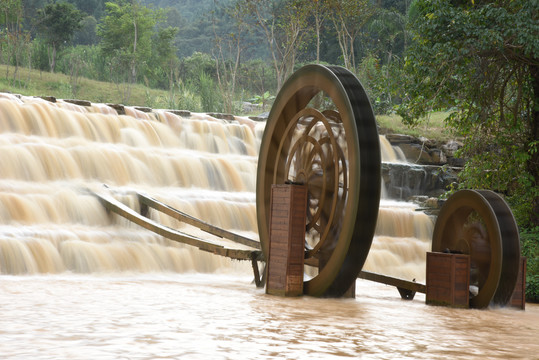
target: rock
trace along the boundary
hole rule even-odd
[[[427,149],[418,144],[401,143],[397,145],[403,152],[405,156],[408,161],[417,164],[431,164],[432,162],[431,156],[429,154]]]
[[[437,197],[443,194],[457,179],[458,169],[432,165],[421,165],[394,163],[382,163],[382,177],[387,196],[391,199],[403,200],[407,200],[413,197],[421,198],[419,196]]]
[[[269,115],[269,112],[264,112],[260,114],[257,116],[260,118],[268,119]]]
[[[457,158],[451,157],[452,158],[448,158],[448,165],[452,166],[453,167],[464,167],[466,160],[461,158]]]
[[[64,99],[65,102],[71,103],[76,105],[89,107],[93,104],[90,101],[74,99]]]
[[[461,148],[462,148],[463,144],[462,143],[455,140],[452,140],[441,146],[442,149],[447,156],[448,157],[453,157],[455,156],[455,152]]]
[[[251,116],[248,117],[248,118],[254,121],[258,122],[262,122],[267,120],[267,117]]]
[[[417,144],[418,143],[425,147],[430,148],[434,148],[438,146],[437,142],[434,140],[428,139],[422,136],[417,139],[418,140]]]
[[[40,96],[41,99],[54,103],[56,103],[56,97],[52,96]]]
[[[120,104],[116,104],[108,103],[106,105],[115,109],[119,116],[120,115],[125,115],[125,109],[124,105]]]
[[[447,163],[447,158],[445,154],[439,149],[434,149],[430,151],[429,154],[431,158],[431,164],[436,165],[443,165]]]
[[[413,136],[400,134],[388,134],[384,136],[386,137],[386,139],[393,145],[395,145],[403,143],[410,143],[414,142],[415,138]]]
[[[424,205],[429,198],[428,196],[424,195],[416,195],[412,196],[408,199],[415,203],[421,206],[425,206]]]
[[[242,102],[242,104],[241,105],[244,113],[253,113],[257,111],[260,111],[262,107],[263,106],[259,104],[255,104],[248,102]]]
[[[231,121],[235,120],[234,115],[230,114],[220,113],[207,113],[207,115],[218,119]]]
[[[152,108],[148,107],[142,107],[138,106],[136,107],[135,108],[135,109],[145,113],[149,113],[153,111]]]
[[[440,206],[438,198],[430,197],[424,203],[426,207],[433,208],[440,208]]]
[[[166,110],[169,112],[182,117],[187,118],[191,116],[191,112],[187,110]]]

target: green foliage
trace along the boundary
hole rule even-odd
[[[539,227],[536,228],[522,231],[520,235],[522,253],[527,259],[526,293],[526,301],[539,302]]]
[[[410,10],[414,40],[406,54],[405,68],[406,98],[399,111],[405,122],[413,125],[419,123],[419,118],[430,111],[438,109],[450,109],[454,111],[447,120],[448,125],[464,136],[464,146],[459,155],[468,159],[465,169],[461,174],[460,186],[467,188],[488,188],[505,194],[518,217],[520,225],[526,227],[539,222],[539,157],[533,153],[533,141],[539,138],[539,55],[539,1],[514,0],[467,2],[459,6],[443,0],[416,0]]]
[[[48,43],[55,47],[58,47],[65,43],[69,43],[73,38],[75,31],[79,30],[81,26],[81,20],[83,19],[83,15],[74,5],[63,2],[57,3],[50,3],[38,12],[38,27],[42,30],[41,34],[46,41]]]
[[[201,72],[202,73],[210,74],[215,73],[215,62],[210,55],[205,53],[195,52],[191,56],[184,58],[180,61],[179,76],[182,81],[195,80],[197,84],[199,80]]]
[[[159,28],[152,38],[152,44],[151,59],[145,64],[144,71],[145,75],[150,81],[148,85],[151,87],[171,90],[175,79],[176,78],[179,61],[175,53],[174,38],[178,31],[178,28],[168,27],[166,28]]]
[[[95,17],[91,16],[85,16],[81,21],[81,27],[79,31],[75,32],[73,41],[75,45],[94,45],[98,43],[97,32],[96,34],[97,28],[97,21]]]
[[[47,51],[47,45],[43,40],[38,38],[33,41],[30,46],[31,48],[30,52],[31,54],[31,67],[41,70],[48,70],[49,66],[49,63]]]
[[[205,112],[218,112],[222,111],[222,96],[218,88],[212,78],[205,72],[201,72],[199,79],[199,93],[201,98],[202,104],[202,110]]]
[[[106,15],[98,27],[98,34],[102,39],[100,45],[103,56],[109,60],[110,76],[116,83],[119,89],[123,93],[124,101],[128,101],[133,84],[146,78],[143,70],[150,65],[152,44],[151,40],[155,30],[155,25],[162,19],[163,11],[155,10],[140,5],[138,1],[128,1],[124,0],[117,3],[106,2]]]
[[[266,107],[270,104],[275,100],[275,96],[270,94],[269,91],[267,91],[260,95],[256,95],[252,98],[248,100],[252,103],[262,105],[262,111],[266,111]]]
[[[239,80],[239,87],[243,89],[246,92],[252,94],[263,94],[270,89],[275,89],[277,85],[276,79],[273,68],[263,61],[259,59],[260,60],[253,60],[241,63],[240,65]]]
[[[190,82],[183,83],[182,81],[177,84],[178,90],[177,96],[178,100],[174,107],[174,108],[178,109],[187,110],[195,112],[202,112],[202,104],[201,97],[198,95],[197,86]]]
[[[104,13],[105,7],[105,2],[108,0],[67,0],[74,5],[82,12],[87,15],[95,18],[99,20]]]

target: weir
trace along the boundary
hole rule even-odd
[[[214,231],[225,229],[237,229],[233,236],[255,251],[259,245],[257,238],[254,201],[254,162],[259,140],[255,135],[262,124],[243,118],[233,121],[224,121],[199,113],[186,118],[161,109],[147,114],[125,108],[130,115],[116,115],[115,108],[101,104],[78,105],[64,100],[51,101],[2,93],[0,122],[1,127],[0,142],[3,155],[0,159],[1,253],[0,269],[3,274],[42,273],[69,271],[83,272],[164,269],[176,271],[192,267],[198,271],[210,271],[217,266],[230,266],[159,240],[159,236],[133,228],[101,211],[103,201],[91,194],[95,191],[128,207],[140,216],[145,213],[167,229],[178,229],[183,236],[206,240],[208,228],[214,228],[213,236],[225,236]],[[207,221],[202,233],[187,229],[192,233],[184,236],[180,230],[196,218],[202,218]],[[392,239],[404,230],[377,230],[382,249],[385,235]],[[168,209],[179,209],[185,215],[180,219],[159,215]],[[381,273],[373,260],[367,260],[367,268]],[[421,273],[421,262],[412,273],[410,280]],[[396,155],[390,145],[387,150],[390,162]],[[395,213],[386,215],[382,204],[382,224],[387,216],[395,217]],[[251,260],[249,250],[242,249],[244,258]],[[162,201],[143,194],[148,193],[166,200]],[[102,183],[111,184],[109,189],[103,188]],[[403,208],[402,217],[411,211]],[[81,187],[94,190],[81,192]],[[155,212],[158,203],[162,211]],[[415,236],[405,230],[406,236]],[[379,250],[373,249],[374,258]]]
[[[176,111],[156,110],[149,112],[129,107],[23,97],[2,93],[0,101],[0,172],[0,274],[64,272],[157,271],[214,271],[229,267],[243,267],[228,259],[251,261],[257,285],[263,284],[257,262],[267,260],[269,184],[289,182],[305,184],[308,188],[305,264],[312,269],[305,271],[304,293],[317,296],[342,296],[359,277],[396,286],[404,299],[412,299],[415,292],[425,292],[425,259],[433,232],[433,221],[413,205],[387,199],[381,179],[381,161],[401,162],[398,152],[377,135],[374,117],[360,85],[355,84],[341,68],[308,66],[289,80],[265,124],[240,117],[227,117],[227,121],[205,114],[178,115]],[[318,110],[308,106],[310,100],[319,90],[332,95],[340,110]],[[480,194],[503,212],[503,206],[489,194]],[[507,246],[503,244],[502,259],[492,263],[501,268]],[[449,243],[449,250],[466,251],[458,245]],[[184,245],[203,250],[207,257],[188,249]],[[345,96],[356,99],[349,104],[340,102]],[[357,133],[354,127],[360,128],[360,138],[345,135]],[[334,76],[348,85],[339,88]],[[357,111],[366,112],[368,116],[359,118]],[[495,288],[500,278],[490,279]],[[298,86],[308,90],[290,92]],[[313,81],[311,87],[303,83]]]

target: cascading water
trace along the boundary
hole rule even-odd
[[[384,184],[382,184],[382,196],[375,235],[367,260],[363,270],[375,272],[412,281],[425,282],[425,270],[426,252],[430,251],[432,235],[434,225],[432,219],[423,212],[417,211],[416,204],[391,199],[387,194]],[[404,155],[399,147],[393,147],[384,136],[380,136],[380,141],[383,163],[397,163],[401,164],[406,162]]]
[[[126,115],[118,115],[111,107],[99,105],[88,107],[61,101],[54,103],[35,98],[17,97],[5,94],[0,103],[0,274],[76,272],[147,271],[192,271],[207,272],[241,265],[169,241],[113,215],[109,216],[104,208],[86,189],[102,189],[105,183],[115,190],[114,196],[132,207],[138,207],[133,190],[150,194],[157,199],[214,225],[256,237],[256,224],[254,191],[258,143],[253,131],[255,124],[246,120],[227,122],[202,115],[197,119],[186,119],[165,111],[148,114],[126,107]],[[176,228],[187,227],[164,215],[150,212],[150,216],[164,225]]]
[[[81,106],[63,101],[53,103],[40,99],[3,94],[0,104],[0,235],[0,272],[5,274],[74,272],[149,271],[198,271],[203,272],[243,267],[238,263],[204,253],[162,238],[107,212],[87,190],[100,190],[106,184],[112,188],[114,196],[135,209],[139,207],[133,191],[143,192],[171,206],[216,226],[257,238],[255,195],[257,153],[264,124],[238,117],[235,121],[224,121],[200,113],[185,118],[168,111],[143,112],[133,108],[125,107],[125,115],[118,115],[113,108],[103,105]],[[414,210],[411,204],[383,199],[381,205],[376,237],[364,269],[394,276],[420,280],[424,278],[424,259],[430,243],[432,223],[427,216]],[[166,226],[199,235],[199,231],[180,223],[165,215],[150,210],[150,217]],[[385,138],[381,137],[383,162],[403,161]]]

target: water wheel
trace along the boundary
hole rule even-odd
[[[491,304],[503,306],[509,302],[516,285],[519,268],[520,252],[520,245],[518,228],[509,207],[501,197],[492,191],[482,190],[461,190],[452,195],[443,205],[436,222],[433,234],[432,251],[439,252],[450,250],[470,255],[470,284],[473,289],[470,299],[470,307],[479,308],[485,308]]]
[[[380,168],[381,160],[379,139],[374,115],[368,98],[358,79],[345,68],[319,65],[307,65],[293,74],[279,92],[269,115],[261,145],[258,164],[256,192],[258,226],[262,250],[267,259],[269,246],[269,209],[272,184],[301,183],[307,186],[308,194],[305,259],[319,263],[317,274],[304,281],[304,294],[316,296],[342,296],[356,279],[365,261],[371,245],[378,214],[381,181]]]

